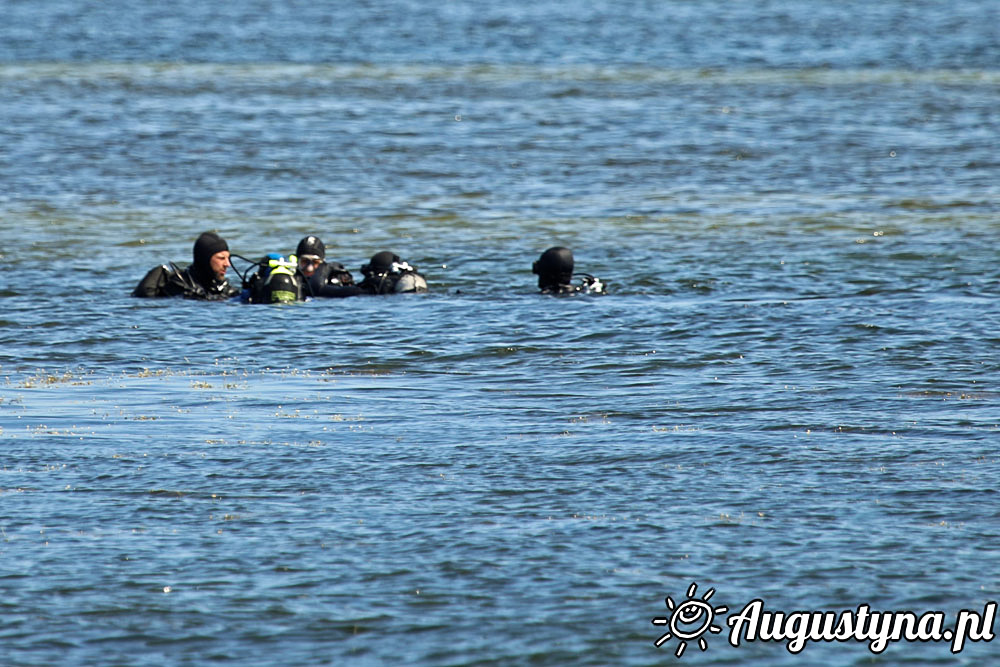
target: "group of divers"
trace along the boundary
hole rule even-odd
[[[183,269],[172,263],[155,266],[142,278],[131,294],[136,297],[181,297],[200,300],[236,300],[248,303],[290,303],[317,298],[340,298],[354,296],[428,292],[428,283],[416,268],[390,251],[381,251],[372,256],[369,262],[360,268],[363,280],[356,284],[351,273],[340,263],[326,261],[325,245],[319,237],[310,235],[301,239],[293,256],[271,253],[256,262],[230,253],[227,241],[214,232],[203,232],[195,242],[193,249],[193,263]],[[559,295],[586,294],[605,294],[605,282],[588,274],[579,274],[575,282],[573,251],[564,247],[552,247],[545,251],[532,266],[541,293]],[[231,256],[251,263],[242,275],[231,263]],[[231,266],[240,277],[241,286],[232,285],[226,275]]]

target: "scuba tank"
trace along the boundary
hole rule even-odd
[[[291,303],[305,299],[303,279],[298,270],[296,256],[292,255],[287,259],[278,253],[269,253],[257,263],[259,267],[257,272],[251,275],[249,279],[244,281],[244,287],[248,294],[248,302],[253,303]]]
[[[269,270],[264,286],[265,303],[291,303],[296,301],[303,300],[302,285],[297,275],[297,260],[295,256],[291,256],[287,261],[279,255],[275,257],[269,255],[267,266]]]

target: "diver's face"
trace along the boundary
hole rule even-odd
[[[212,256],[210,260],[210,267],[217,280],[221,281],[225,279],[226,272],[231,265],[230,260],[230,251],[220,251]]]
[[[316,271],[322,262],[322,259],[315,257],[301,257],[298,264],[300,270],[307,278],[312,276]]]

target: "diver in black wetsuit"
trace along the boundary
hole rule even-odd
[[[572,251],[564,247],[552,247],[545,251],[537,261],[533,263],[532,272],[538,276],[538,285],[542,294],[606,294],[604,282],[588,274],[582,274],[581,284],[577,285],[573,284],[574,261]]]
[[[230,265],[230,254],[227,242],[214,232],[204,232],[197,239],[193,248],[193,263],[182,270],[172,263],[160,265],[150,270],[132,292],[132,296],[145,298],[182,296],[186,298],[205,300],[222,300],[227,299],[239,293],[239,289],[231,285],[226,278],[226,273]]]
[[[298,269],[305,281],[305,296],[339,298],[359,295],[363,292],[354,284],[353,275],[340,263],[325,261],[325,245],[317,236],[312,235],[302,238],[297,247]]]
[[[417,268],[412,266],[390,251],[382,251],[373,255],[369,263],[361,267],[361,271],[365,278],[358,286],[362,293],[371,295],[401,293],[420,293],[429,291],[426,279],[417,272]]]

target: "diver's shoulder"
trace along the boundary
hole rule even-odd
[[[579,284],[572,284],[564,283],[556,285],[548,285],[540,289],[541,294],[564,296],[581,295],[607,295],[607,284],[603,281],[595,277],[588,274],[583,274]]]

